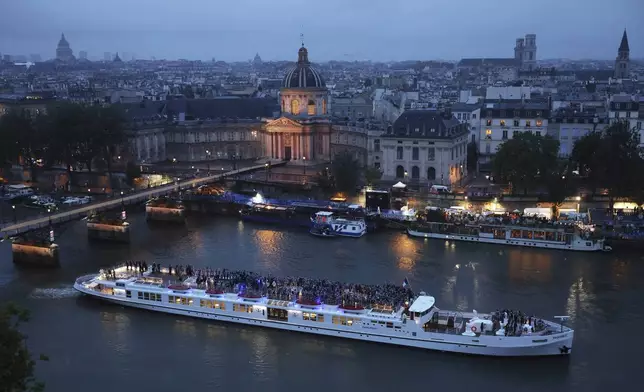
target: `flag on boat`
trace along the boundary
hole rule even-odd
[[[403,288],[405,288],[409,286],[409,283],[407,278],[404,278],[404,280],[402,284]]]

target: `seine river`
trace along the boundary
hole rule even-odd
[[[32,311],[32,321],[25,327],[33,352],[47,354],[51,361],[38,364],[38,376],[46,382],[48,391],[164,391],[221,388],[226,391],[334,391],[383,391],[405,389],[487,390],[504,391],[595,391],[607,388],[636,386],[636,380],[641,378],[644,314],[644,261],[638,254],[586,254],[414,239],[400,233],[371,234],[359,239],[326,240],[313,237],[307,233],[241,223],[233,219],[214,217],[191,218],[185,226],[148,226],[142,214],[131,214],[132,244],[124,245],[88,243],[83,221],[72,223],[59,237],[62,268],[52,271],[17,270],[11,261],[10,244],[0,243],[0,301],[15,300]],[[498,359],[464,356],[189,319],[104,304],[75,294],[71,287],[75,277],[129,259],[153,262],[252,270],[280,275],[298,275],[367,283],[402,282],[406,276],[416,291],[424,290],[436,297],[438,308],[488,311],[503,307],[522,310],[545,317],[568,314],[576,331],[574,350],[570,357],[538,359]]]

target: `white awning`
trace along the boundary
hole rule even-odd
[[[394,185],[391,187],[399,189],[406,188],[406,185],[404,183],[400,182],[399,182]]]
[[[419,296],[412,304],[408,311],[413,312],[417,312],[421,313],[426,311],[430,309],[435,303],[434,297],[430,296]]]

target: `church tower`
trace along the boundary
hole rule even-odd
[[[531,71],[536,69],[537,51],[536,38],[536,34],[526,34],[524,41],[524,45],[522,53],[523,55],[522,68],[525,70]]]
[[[629,60],[630,52],[626,30],[624,30],[620,45],[618,49],[618,53],[617,57],[615,61],[614,74],[615,79],[629,79]]]

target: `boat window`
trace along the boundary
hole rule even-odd
[[[511,238],[521,238],[521,230],[511,230]]]
[[[190,305],[192,305],[193,301],[191,298],[184,297],[178,296],[168,296],[168,302],[171,303],[189,306]]]
[[[252,305],[240,304],[234,304],[233,307],[233,311],[247,313],[252,313],[253,309],[253,307]]]
[[[288,311],[283,309],[269,308],[267,308],[267,317],[269,320],[282,321],[288,321]]]
[[[386,325],[387,328],[393,328],[393,323],[391,322],[387,322]]]
[[[116,285],[118,287],[125,287],[125,284],[122,282],[117,282]]]
[[[312,313],[304,312],[302,315],[303,320],[307,320],[320,322],[324,321],[324,315],[320,315],[315,313]]]
[[[215,309],[225,310],[225,303],[221,301],[213,300],[202,300],[204,299],[200,300],[200,307],[203,307]]]
[[[539,339],[535,340],[532,340],[533,343],[543,343],[547,342],[547,339]]]
[[[126,296],[127,298],[131,298],[131,291],[127,290],[126,291]]]
[[[352,326],[354,323],[354,319],[349,317],[339,316],[333,316],[332,320],[333,324]]]

